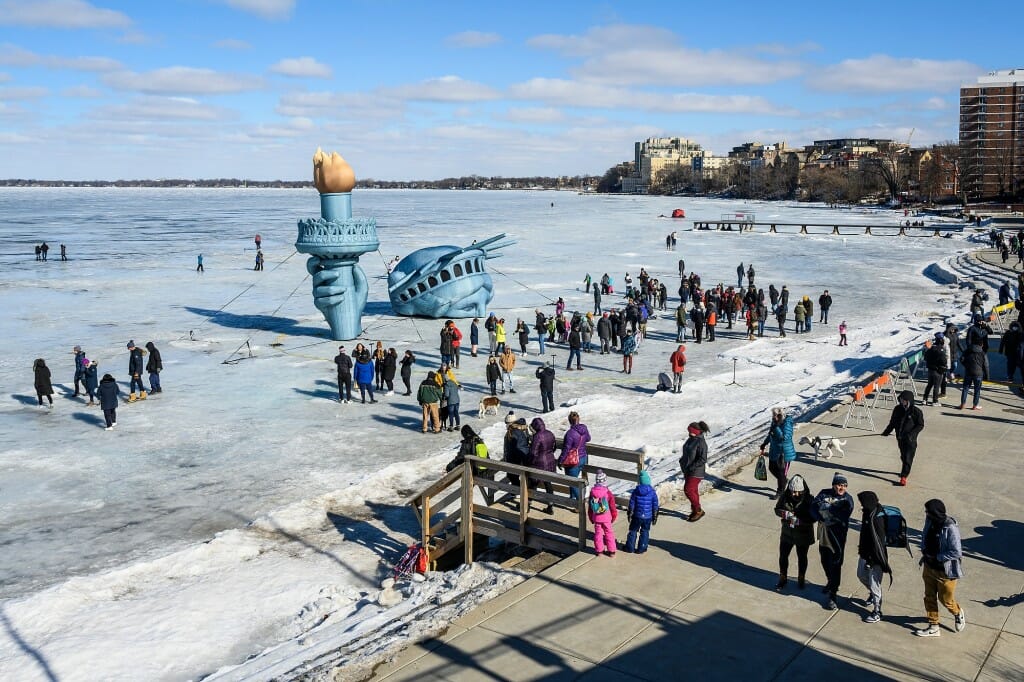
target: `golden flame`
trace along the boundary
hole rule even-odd
[[[315,186],[321,194],[332,193],[342,193],[351,192],[355,184],[356,180],[353,169],[337,152],[333,152],[329,155],[325,154],[319,146],[313,157],[313,177]]]

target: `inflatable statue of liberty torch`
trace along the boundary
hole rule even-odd
[[[314,157],[314,184],[320,193],[321,217],[298,220],[298,237],[295,247],[299,253],[309,254],[306,267],[312,278],[314,303],[328,322],[333,340],[349,340],[358,337],[361,332],[361,317],[368,298],[368,281],[358,262],[361,255],[379,248],[375,218],[352,218],[351,191],[355,184],[355,175],[348,163],[336,152],[327,155],[319,147]]]

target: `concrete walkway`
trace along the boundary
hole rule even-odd
[[[702,500],[707,516],[698,523],[686,523],[687,502],[668,504],[652,533],[651,550],[643,556],[620,553],[613,559],[579,552],[456,621],[444,636],[415,645],[375,672],[374,680],[663,680],[689,678],[699,680],[1023,680],[1024,668],[1024,508],[1020,451],[1024,429],[1024,397],[1003,386],[985,385],[981,412],[959,411],[959,385],[954,386],[939,406],[923,408],[926,423],[908,488],[893,487],[900,463],[895,440],[876,435],[888,421],[891,404],[873,411],[876,431],[840,428],[847,409],[843,404],[798,429],[797,435],[836,435],[846,440],[845,457],[816,461],[805,445],[790,471],[806,477],[813,493],[829,485],[834,471],[848,475],[851,494],[874,489],[883,503],[899,506],[908,519],[915,556],[890,548],[895,579],[891,588],[886,581],[882,623],[864,623],[866,593],[855,577],[859,504],[848,540],[839,611],[823,609],[823,572],[813,547],[807,587],[776,592],[779,524],[767,484],[754,481],[752,465]],[[920,639],[911,633],[926,624],[916,542],[924,520],[924,501],[940,497],[962,528],[965,575],[956,592],[969,624],[961,634],[953,632],[951,615],[942,610],[942,636]],[[626,528],[623,514],[615,532],[624,540]],[[794,554],[789,574],[796,574]]]

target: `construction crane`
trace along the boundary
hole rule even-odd
[[[907,140],[906,145],[908,149],[909,150],[911,146],[911,140],[916,130],[916,126],[912,128],[908,136]]]

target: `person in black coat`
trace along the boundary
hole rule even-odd
[[[44,359],[39,358],[33,362],[34,384],[36,390],[39,406],[43,406],[43,398],[46,397],[49,401],[49,407],[52,408],[53,404],[52,396],[53,392],[51,380],[51,373],[45,363]]]
[[[386,395],[394,395],[394,380],[397,368],[398,359],[397,350],[390,347],[387,351],[383,360],[383,379],[387,387],[387,391]]]
[[[162,370],[162,358],[160,352],[152,341],[146,343],[146,349],[150,353],[146,364],[146,371],[149,373],[150,387],[152,393],[161,393],[162,389],[159,375]]]
[[[959,409],[965,409],[968,394],[973,386],[973,410],[980,410],[980,400],[982,381],[989,379],[989,367],[987,355],[987,350],[980,345],[974,344],[968,346],[961,357],[961,362],[963,369],[963,384]]]
[[[86,359],[86,364],[83,379],[85,389],[89,397],[89,402],[86,406],[96,406],[96,392],[98,388],[98,362],[94,360],[90,361]]]
[[[1010,323],[1008,330],[1002,336],[999,347],[999,352],[1004,355],[1006,361],[1007,373],[1007,380],[1013,384],[1018,368],[1022,367],[1022,358],[1021,347],[1023,338],[1021,325],[1016,321]],[[1022,370],[1022,381],[1024,381],[1024,370]]]
[[[927,406],[931,404],[938,404],[942,380],[949,368],[945,346],[945,334],[940,332],[935,334],[932,344],[924,353],[924,360],[928,370],[928,380],[924,393],[924,404]],[[929,401],[929,393],[933,398]]]
[[[129,351],[129,365],[128,369],[130,378],[130,389],[129,402],[134,402],[136,399],[136,388],[138,388],[140,399],[146,399],[147,395],[141,376],[145,368],[144,355],[143,350],[137,347],[132,340],[126,344]]]
[[[536,370],[535,375],[538,379],[540,384],[540,391],[542,399],[542,412],[549,412],[554,410],[553,390],[555,379],[555,370],[552,364],[549,362]]]
[[[852,496],[847,492],[848,482],[844,474],[836,472],[832,481],[832,487],[821,490],[814,499],[810,509],[812,517],[818,522],[817,535],[821,564],[827,580],[824,590],[828,596],[827,609],[837,610],[836,598],[840,585],[850,518],[854,510],[854,502]]]
[[[100,405],[103,411],[106,424],[106,430],[111,430],[116,424],[116,409],[118,405],[119,388],[113,377],[109,374],[105,374],[100,382],[98,391],[100,399]]]
[[[881,436],[887,436],[895,431],[902,464],[898,485],[905,486],[911,470],[916,452],[918,435],[924,428],[923,412],[914,404],[914,396],[911,391],[906,390],[899,393],[897,406],[893,409],[888,426],[882,431]]]
[[[411,379],[412,367],[416,360],[414,355],[411,350],[406,350],[403,357],[400,362],[401,367],[400,371],[400,375],[406,389],[405,396],[411,395]],[[473,353],[473,357],[477,354]]]
[[[485,367],[485,377],[490,389],[490,396],[497,396],[497,382],[501,380],[501,370],[496,357],[491,354]]]
[[[353,377],[352,379],[353,360],[345,351],[345,346],[339,346],[339,353],[334,359],[337,370],[337,377],[339,396],[339,403],[347,403],[352,399]]]
[[[870,623],[880,622],[882,615],[881,607],[882,597],[882,577],[884,573],[892,574],[887,555],[885,519],[881,512],[881,507],[877,495],[871,491],[863,491],[857,496],[862,506],[862,517],[858,553],[859,557],[857,574],[862,583],[870,592],[870,603],[873,607],[873,612],[865,620]]]
[[[512,464],[526,466],[530,465],[530,449],[529,428],[524,417],[517,419],[511,410],[505,418],[506,432],[503,443],[503,458],[505,462]],[[520,485],[520,475],[508,473],[507,476],[510,484],[516,486]]]

